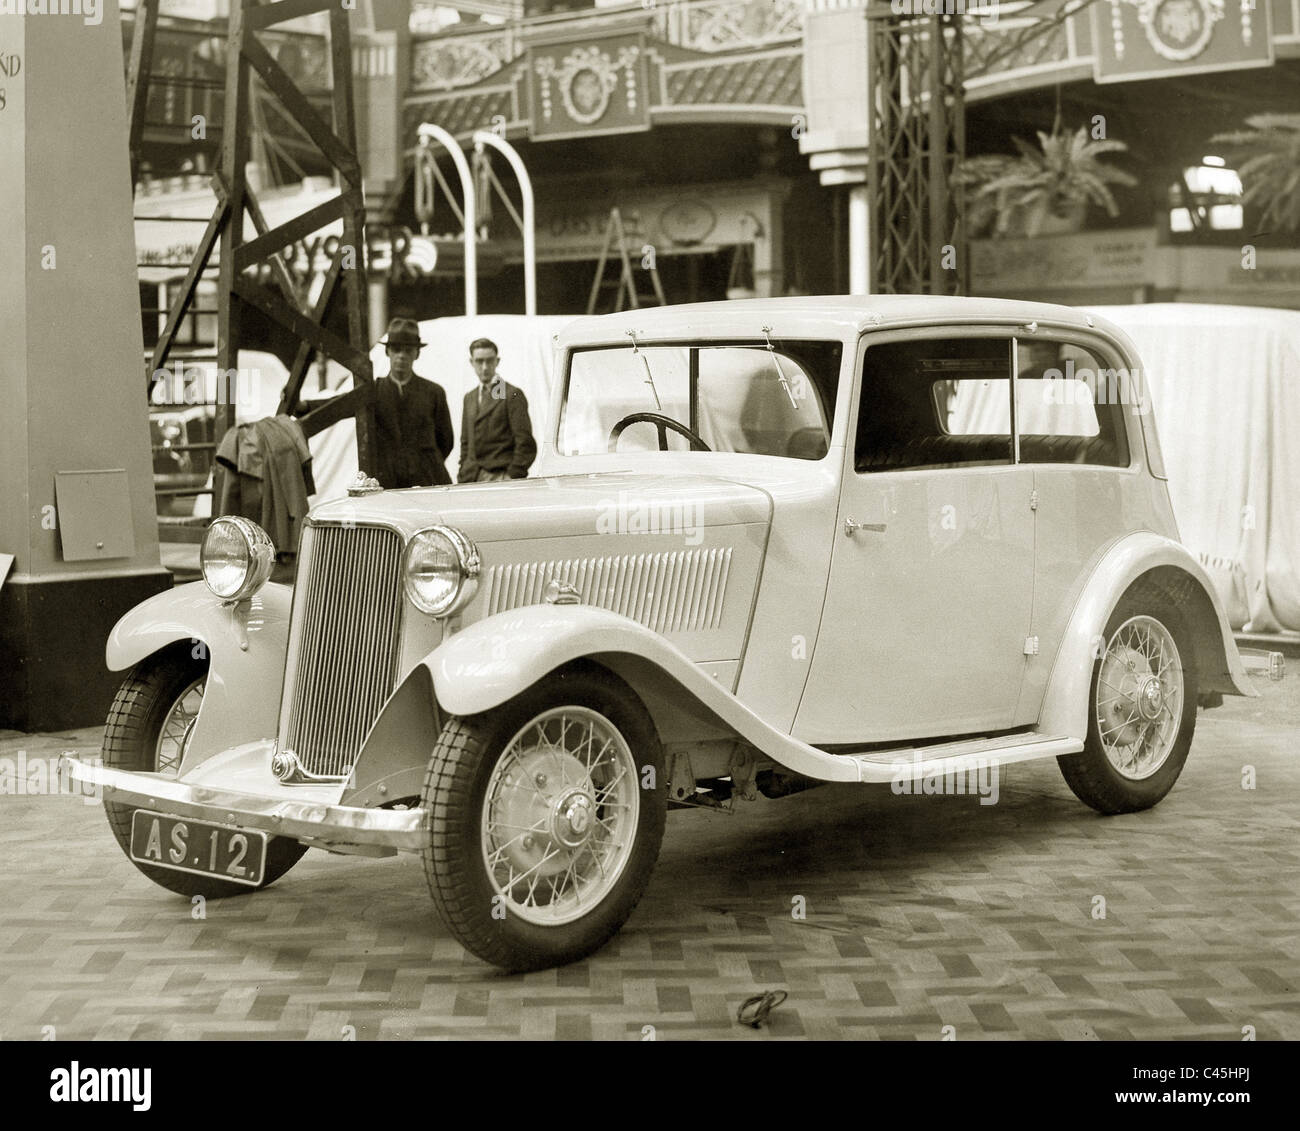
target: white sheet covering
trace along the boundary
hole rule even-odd
[[[457,446],[445,461],[453,482],[457,478],[463,397],[478,381],[470,365],[468,347],[478,337],[490,338],[498,347],[500,357],[499,376],[522,389],[527,398],[534,436],[539,442],[549,411],[549,398],[553,380],[552,365],[553,336],[574,316],[483,315],[474,317],[456,316],[419,322],[420,336],[426,343],[413,367],[418,375],[441,385],[447,394]],[[312,438],[313,470],[318,490],[312,503],[343,495],[358,472],[354,421],[348,418]],[[330,389],[338,393],[350,388],[351,374],[337,365],[330,366]],[[384,345],[376,344],[370,353],[376,376],[386,375],[389,367]],[[312,396],[316,395],[310,376],[306,385]]]
[[[1300,312],[1263,308],[1192,304],[1150,304],[1088,308],[1120,326],[1134,340],[1146,368],[1174,508],[1183,540],[1210,574],[1234,628],[1257,632],[1300,630]]]

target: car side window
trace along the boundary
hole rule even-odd
[[[926,469],[1011,464],[1013,457],[1010,417],[1012,339],[1008,337],[947,337],[889,342],[869,346],[865,356],[855,451],[855,468],[860,474],[911,468]]]
[[[1130,461],[1121,403],[1129,397],[1128,374],[1082,346],[1060,341],[1016,339],[1017,403],[1021,463],[1061,463],[1126,467]]]

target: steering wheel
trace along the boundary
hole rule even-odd
[[[607,449],[610,453],[616,451],[619,439],[626,428],[635,423],[648,422],[656,424],[660,451],[667,451],[667,431],[671,430],[684,436],[690,443],[692,451],[712,451],[702,438],[688,427],[673,418],[661,413],[653,412],[639,412],[626,415],[611,428]]]

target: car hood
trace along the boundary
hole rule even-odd
[[[456,527],[480,543],[601,534],[689,533],[698,528],[770,522],[772,507],[770,495],[756,487],[721,478],[628,472],[603,472],[491,483],[391,490],[367,496],[329,501],[312,509],[311,521],[372,523],[392,527],[406,537],[434,523]]]

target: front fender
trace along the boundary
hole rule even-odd
[[[1104,556],[1081,593],[1059,647],[1047,687],[1037,729],[1043,733],[1087,739],[1088,703],[1094,662],[1107,622],[1125,592],[1142,576],[1150,573],[1164,586],[1178,585],[1183,591],[1174,599],[1186,617],[1195,645],[1200,691],[1214,690],[1247,696],[1257,695],[1242,664],[1226,615],[1208,575],[1182,544],[1151,532],[1139,532],[1120,539]]]
[[[106,645],[106,666],[113,672],[127,669],[171,643],[183,640],[204,642],[211,655],[242,652],[260,656],[266,649],[278,649],[282,666],[287,640],[292,588],[282,584],[268,584],[241,606],[228,606],[202,582],[192,582],[155,595],[129,610],[113,627]]]
[[[106,664],[113,672],[129,668],[171,644],[183,641],[206,647],[210,665],[202,706],[186,751],[182,774],[208,757],[233,746],[275,736],[287,647],[292,588],[281,584],[267,584],[249,600],[230,607],[199,581],[155,595],[129,611],[115,624],[106,644]]]
[[[643,699],[662,738],[682,736],[683,719],[715,733],[736,735],[793,772],[828,781],[861,781],[859,768],[853,760],[829,755],[774,729],[662,636],[628,618],[593,606],[531,605],[489,617],[450,637],[421,662],[430,673],[438,706],[449,715],[472,715],[500,706],[560,666],[587,657],[617,672]]]

